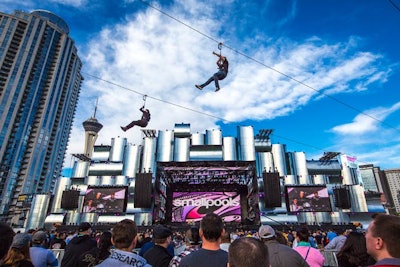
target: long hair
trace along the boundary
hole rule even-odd
[[[29,245],[26,245],[28,246],[24,246],[22,249],[14,248],[10,248],[7,259],[4,262],[4,264],[12,267],[16,267],[19,266],[20,262],[24,260],[32,261],[30,259],[29,249]]]
[[[343,246],[337,255],[338,263],[339,261],[339,266],[368,266],[368,261],[369,256],[367,253],[366,244],[366,240],[365,236],[361,233],[357,232],[350,232]]]

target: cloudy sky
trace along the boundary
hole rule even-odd
[[[62,17],[70,27],[70,36],[75,40],[83,66],[84,80],[65,165],[70,164],[71,153],[83,153],[84,135],[82,122],[93,115],[97,98],[98,106],[96,117],[104,126],[96,144],[110,144],[113,137],[120,136],[127,137],[129,142],[140,144],[143,137],[138,127],[124,133],[119,127],[142,116],[138,109],[144,104],[143,95],[147,95],[146,104],[152,115],[148,129],[172,130],[175,123],[190,123],[192,132],[204,132],[208,129],[221,129],[224,136],[236,135],[237,125],[253,125],[256,134],[260,129],[273,129],[272,143],[286,143],[288,151],[305,151],[307,159],[317,159],[329,150],[357,157],[361,164],[371,163],[384,169],[400,168],[400,79],[399,75],[400,41],[400,0],[264,0],[254,1],[232,0],[211,1],[179,0],[158,1],[136,0],[23,0],[3,0],[0,4],[0,11],[10,13],[16,9],[28,12],[37,9],[45,9]],[[214,51],[218,52],[218,42],[223,42],[222,52],[230,61],[230,70],[227,78],[220,82],[221,91],[215,92],[212,83],[201,92],[193,86],[207,80],[216,70]]]

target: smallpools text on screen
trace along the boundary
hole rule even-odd
[[[240,204],[239,201],[232,198],[224,199],[217,199],[213,200],[213,199],[202,198],[200,199],[186,199],[180,200],[182,199],[176,199],[173,201],[173,205],[177,207],[190,206],[204,206],[208,208],[212,206],[237,206]]]

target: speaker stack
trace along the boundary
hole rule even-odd
[[[134,207],[137,208],[151,208],[152,200],[152,173],[138,173],[135,180],[134,201]]]
[[[265,207],[269,208],[276,207],[281,207],[282,204],[281,197],[280,177],[278,172],[264,172],[263,175],[263,183]]]

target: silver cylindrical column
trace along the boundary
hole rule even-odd
[[[222,145],[222,134],[221,130],[211,129],[213,130],[206,130],[206,144],[209,145]]]
[[[174,161],[179,162],[184,162],[189,161],[190,153],[189,155],[190,139],[188,138],[175,138],[174,155]]]
[[[115,178],[112,176],[102,176],[101,181],[101,185],[114,185],[115,183]]]
[[[130,144],[126,146],[125,153],[125,157],[123,169],[122,175],[130,177],[135,177],[139,169],[140,158],[140,154],[141,146],[133,145]]]
[[[258,163],[257,171],[257,175],[260,176],[261,176],[263,172],[274,172],[274,170],[273,157],[271,152],[259,152],[257,153],[258,159],[257,163]]]
[[[85,184],[94,186],[101,185],[101,176],[89,176],[85,178]]]
[[[308,173],[307,165],[306,161],[306,157],[304,152],[293,152],[293,156],[295,168],[295,172],[298,176],[299,180],[299,184],[304,185],[310,184],[311,182]]]
[[[224,137],[223,140],[223,160],[226,161],[237,161],[238,156],[237,155],[237,151],[236,138],[234,137],[228,136],[230,137]]]
[[[157,141],[157,161],[160,162],[169,162],[173,160],[173,149],[174,131],[170,131],[166,130],[167,131],[159,131]]]
[[[115,179],[115,185],[128,185],[128,178],[127,176],[123,176],[119,175],[120,176],[116,176]]]
[[[255,161],[255,146],[254,135],[254,131],[252,126],[238,126],[238,132],[239,154],[239,160],[246,161]]]
[[[313,180],[314,180],[314,184],[319,185],[326,184],[325,180],[325,176],[321,174],[317,174],[319,175],[314,175]]]
[[[285,145],[281,144],[272,144],[272,151],[274,162],[275,169],[279,172],[280,176],[284,176],[287,175],[287,168],[286,164],[285,155],[286,150]]]
[[[144,140],[143,152],[142,163],[141,172],[155,172],[155,163],[156,143],[156,138],[150,137],[145,137]]]
[[[50,195],[48,194],[36,194],[33,199],[26,226],[24,227],[27,229],[34,229],[41,228],[43,227],[50,201]]]
[[[296,176],[294,175],[285,175],[284,178],[285,185],[295,185],[299,183],[296,180]]]
[[[200,133],[196,132],[198,133],[193,133],[191,136],[191,145],[204,145],[205,143],[205,135],[202,133]]]
[[[112,138],[111,141],[111,147],[110,156],[109,160],[112,162],[122,162],[123,160],[124,150],[127,140],[126,138],[116,137],[118,138]]]
[[[73,170],[72,177],[84,177],[87,175],[90,162],[86,161],[75,161],[74,164]]]

